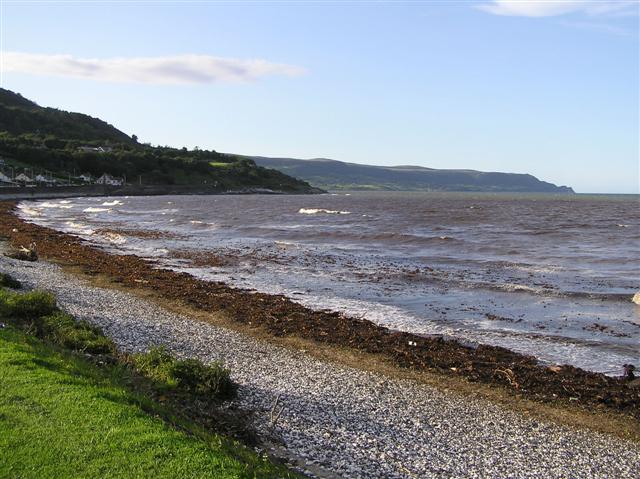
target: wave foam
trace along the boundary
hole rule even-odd
[[[19,204],[18,208],[21,212],[27,216],[43,216],[42,212],[36,209],[30,208]]]
[[[92,235],[94,232],[94,230],[90,228],[86,225],[80,223],[76,223],[71,221],[68,221],[64,224],[68,226],[67,230],[72,232],[73,233],[81,234],[86,235]]]
[[[110,211],[110,208],[104,208],[88,207],[83,210],[83,212],[89,213],[93,213],[100,212]]]
[[[298,213],[302,214],[306,214],[308,215],[321,213],[328,214],[337,214],[342,215],[351,214],[351,212],[347,211],[330,210],[326,209],[316,208],[300,208],[298,212]]]
[[[72,206],[68,204],[61,204],[62,202],[58,203],[54,203],[46,202],[46,201],[42,203],[38,203],[37,206],[40,208],[55,208],[68,209],[72,208]]]

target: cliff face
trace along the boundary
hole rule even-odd
[[[325,159],[304,160],[284,158],[251,157],[258,165],[275,169],[287,174],[304,180],[317,187],[326,189],[430,191],[468,191],[574,193],[571,187],[559,186],[539,180],[532,175],[494,172],[483,172],[472,170],[455,170],[433,169],[416,166],[395,166],[391,167],[355,164]]]

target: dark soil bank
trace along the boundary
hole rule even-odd
[[[568,366],[545,367],[538,364],[535,358],[515,353],[504,348],[483,345],[472,347],[438,337],[425,337],[390,330],[376,325],[369,321],[350,317],[332,311],[313,311],[282,296],[251,292],[231,287],[223,283],[200,280],[186,274],[163,269],[156,269],[153,264],[131,255],[110,255],[76,237],[22,221],[15,214],[15,202],[1,202],[0,207],[0,235],[7,237],[14,246],[28,245],[35,241],[39,256],[81,267],[88,274],[105,274],[115,281],[132,288],[152,289],[164,298],[182,301],[188,305],[206,311],[222,311],[235,321],[253,326],[260,326],[274,336],[293,336],[331,345],[344,346],[390,359],[399,366],[419,370],[435,370],[444,374],[461,376],[469,380],[504,387],[515,395],[548,403],[562,402],[623,412],[640,419],[640,389],[626,379],[614,378]]]

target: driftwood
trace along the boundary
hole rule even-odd
[[[27,249],[23,245],[16,251],[11,253],[7,253],[6,256],[16,259],[26,261],[38,261],[38,255],[36,250],[36,246],[34,242],[32,242]]]
[[[270,412],[270,426],[272,431],[275,429],[277,422],[286,406],[282,405],[278,411],[277,408],[280,399],[280,395],[279,393],[275,399],[274,403]]]

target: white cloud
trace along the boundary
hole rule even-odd
[[[591,16],[604,15],[612,16],[625,15],[635,15],[638,11],[638,0],[516,0],[494,0],[488,3],[477,5],[478,8],[486,12],[498,15],[512,16],[545,17],[562,15],[572,13],[585,13]]]
[[[303,68],[290,65],[274,63],[258,59],[245,60],[192,54],[160,57],[93,59],[76,58],[70,55],[49,55],[13,52],[4,52],[2,56],[2,69],[6,72],[16,72],[43,75],[65,76],[110,82],[160,84],[199,84],[219,82],[250,82],[266,76],[280,75],[289,76],[296,76],[306,73]]]

